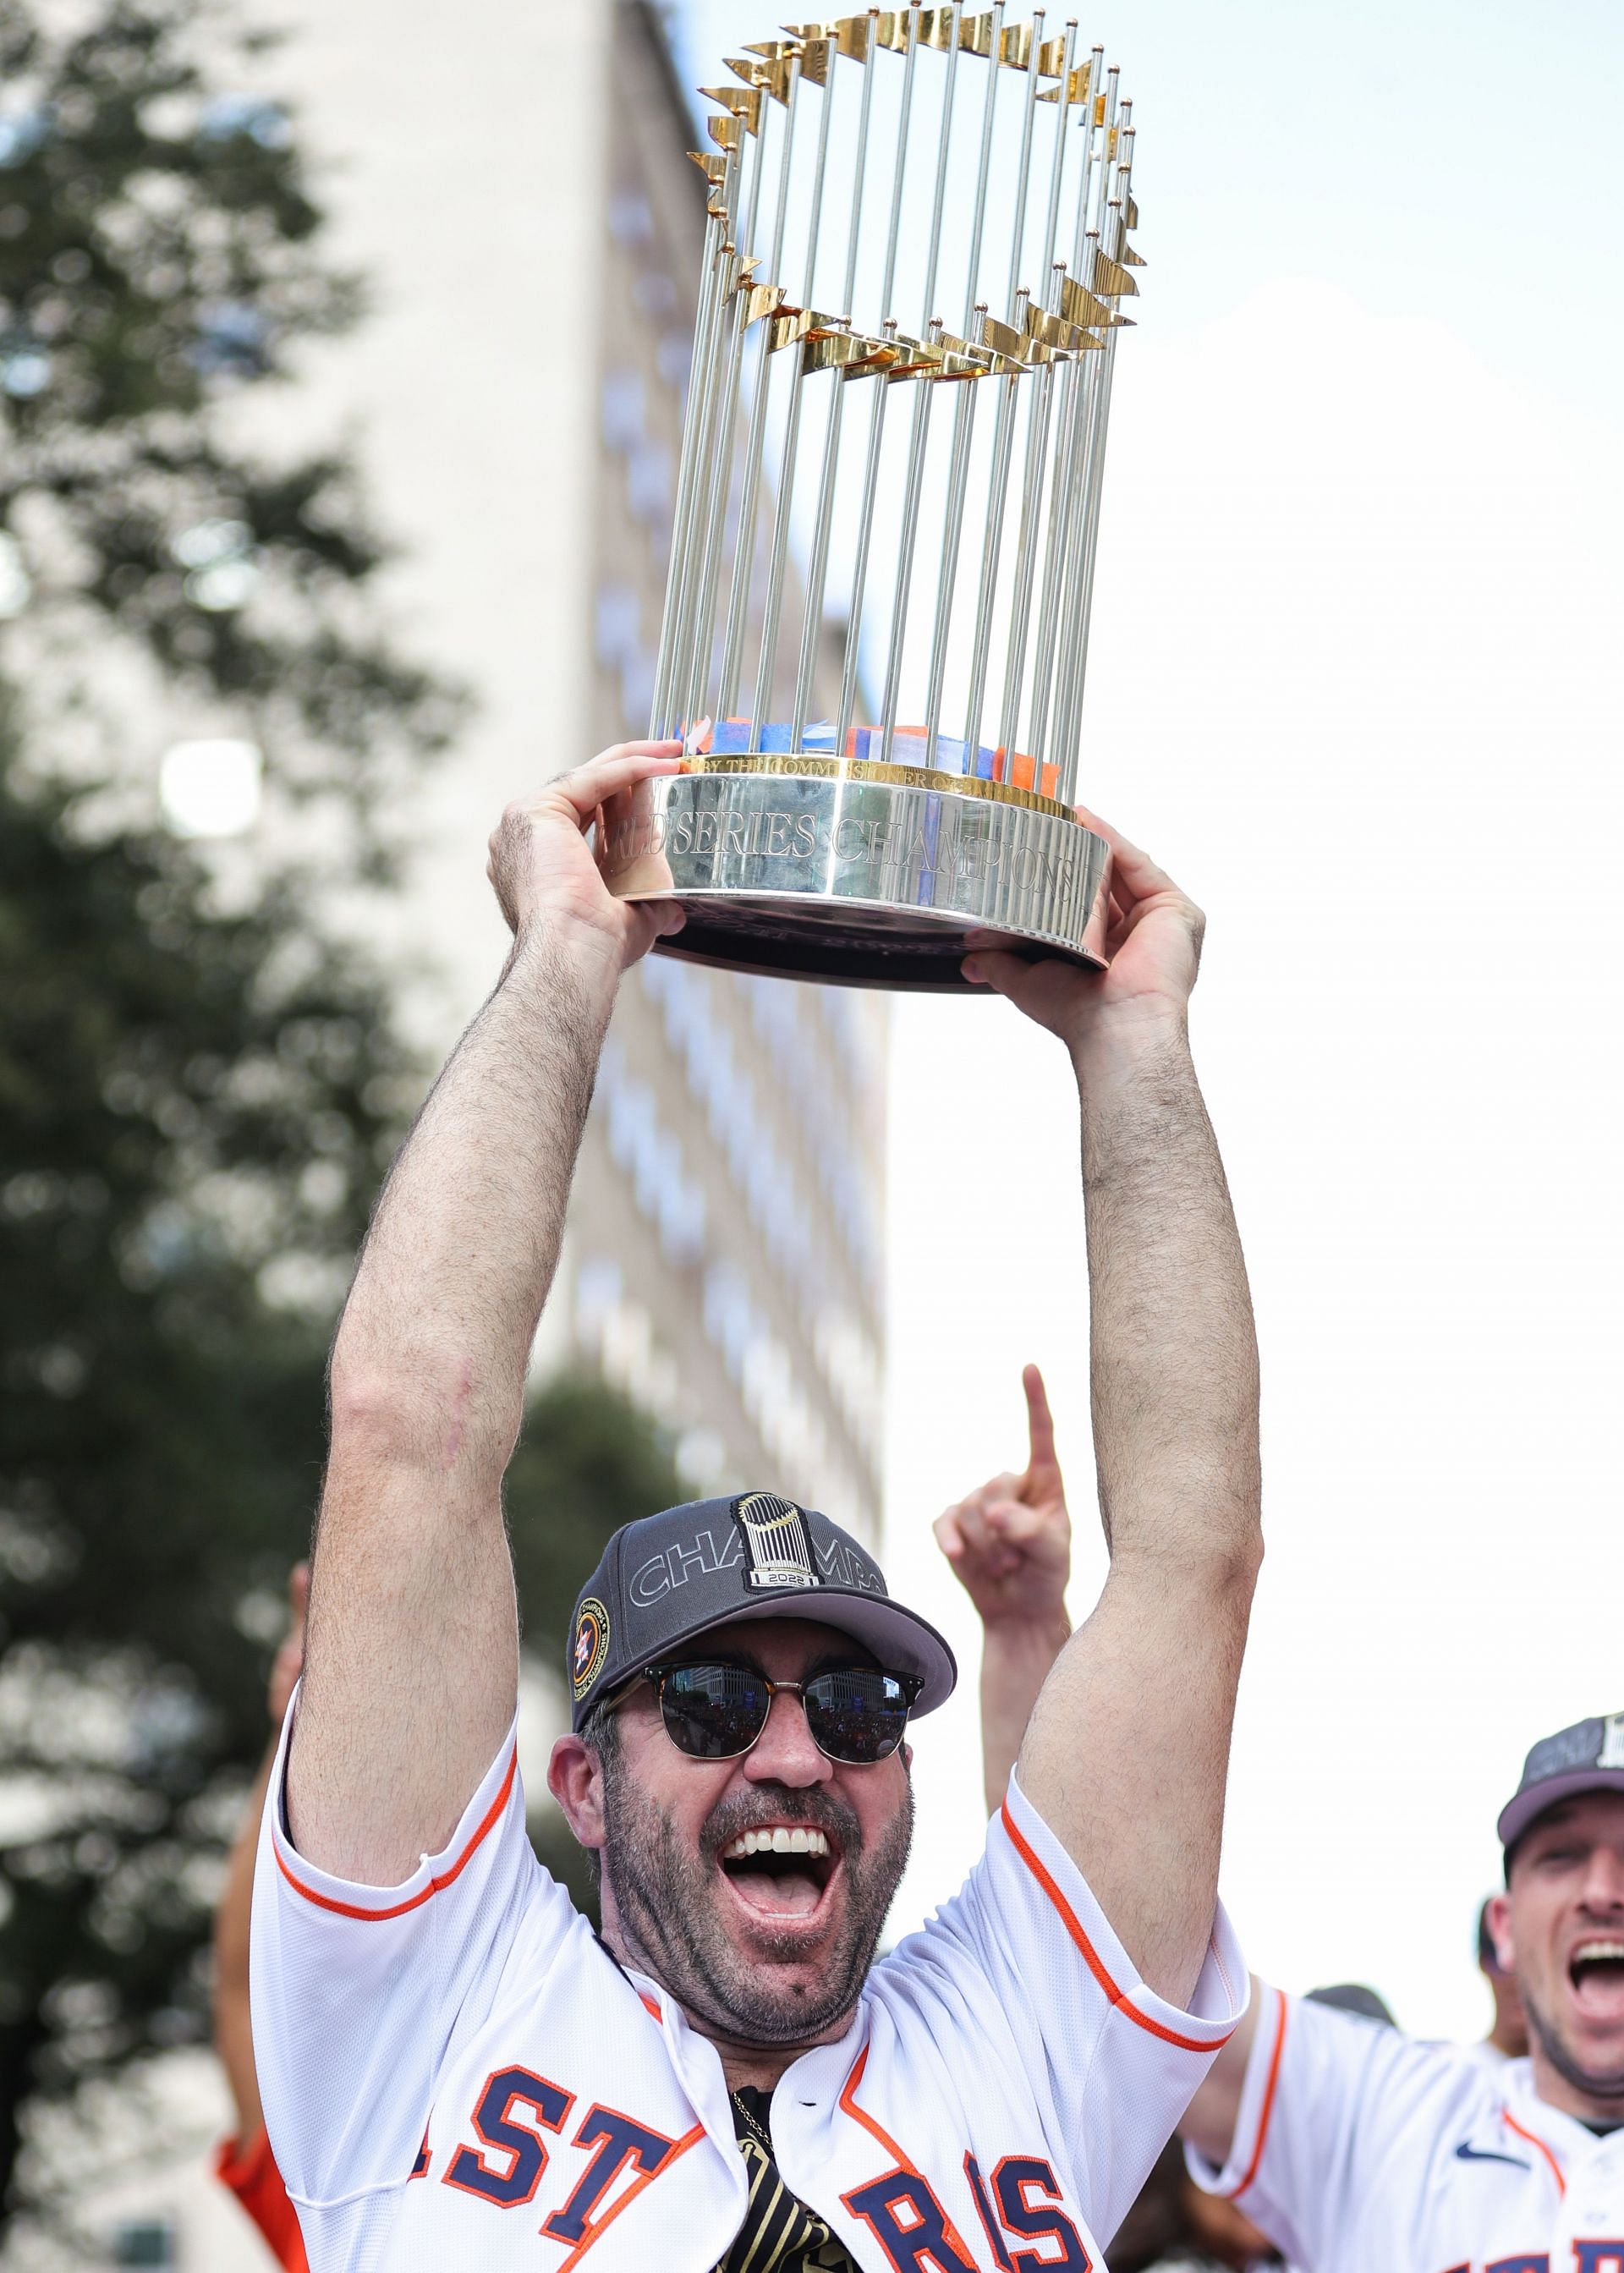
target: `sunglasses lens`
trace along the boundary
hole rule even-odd
[[[678,1748],[692,1758],[716,1759],[737,1757],[750,1748],[766,1723],[771,1696],[765,1682],[750,1669],[734,1665],[699,1665],[678,1667],[665,1676],[661,1691],[664,1728]]]
[[[851,1765],[872,1765],[893,1754],[904,1737],[910,1702],[903,1684],[895,1677],[875,1669],[855,1669],[819,1674],[805,1684],[805,1702],[809,1728],[814,1742],[829,1758]]]

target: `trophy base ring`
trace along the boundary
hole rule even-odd
[[[1104,966],[1110,848],[1060,806],[1017,789],[909,768],[812,758],[755,757],[692,764],[681,774],[653,777],[605,806],[598,856],[607,886],[617,898],[679,903],[686,919],[683,930],[657,942],[662,953],[752,973],[904,991],[982,994],[961,975],[967,932],[990,931],[1028,960],[1058,957],[1090,968]]]

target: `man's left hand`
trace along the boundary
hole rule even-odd
[[[962,974],[973,983],[988,985],[1061,1039],[1074,1052],[1098,1033],[1148,1022],[1182,1024],[1197,975],[1205,923],[1201,911],[1144,852],[1087,809],[1077,807],[1077,819],[1112,846],[1106,971],[1092,971],[1054,957],[1033,963],[1002,948],[1000,934],[970,932]]]

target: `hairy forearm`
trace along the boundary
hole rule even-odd
[[[1157,1017],[1092,1034],[1074,1052],[1081,1093],[1091,1304],[1091,1388],[1101,1507],[1111,1557],[1106,1585],[1095,1611],[1063,1649],[1035,1710],[1019,1758],[1022,1786],[1080,1864],[1141,1977],[1156,1992],[1182,2005],[1201,1973],[1214,1911],[1231,1725],[1261,1547],[1257,1356],[1244,1264],[1220,1159],[1191,1065],[1182,1020]]]
[[[614,990],[612,971],[565,951],[550,936],[531,934],[515,952],[500,984],[443,1071],[388,1179],[333,1348],[334,1455],[348,1428],[362,1437],[390,1436],[398,1458],[416,1459],[439,1474],[501,1474],[516,1440],[530,1347],[558,1258],[565,1207]]]
[[[1221,1159],[1197,1082],[1182,1023],[1167,1019],[1090,1039],[1074,1053],[1081,1100],[1090,1294],[1092,1409],[1102,1512],[1113,1564],[1141,1556],[1182,1569],[1254,1561],[1257,1549],[1260,1499],[1257,1350],[1244,1260]]]
[[[370,1884],[393,1885],[446,1841],[512,1721],[518,1687],[518,1622],[499,1487],[519,1430],[528,1350],[558,1257],[565,1209],[614,989],[614,967],[531,932],[442,1075],[389,1178],[333,1354],[332,1445],[314,1554],[306,1668],[289,1767],[289,1827],[303,1853],[321,1867]]]
[[[1004,1797],[1033,1710],[1046,1677],[1070,1634],[1069,1623],[1061,1608],[1048,1627],[988,1624],[984,1630],[980,1691],[984,1793],[989,1813],[996,1813]]]

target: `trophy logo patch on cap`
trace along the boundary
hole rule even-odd
[[[1610,1717],[1604,1722],[1602,1743],[1597,1766],[1603,1768],[1624,1770],[1624,1712]]]
[[[580,1606],[571,1650],[573,1697],[578,1703],[591,1687],[602,1668],[609,1647],[610,1622],[604,1605],[595,1597],[588,1597]]]
[[[754,1588],[812,1587],[819,1583],[805,1518],[797,1505],[770,1493],[757,1493],[740,1500],[733,1510],[746,1550],[748,1587]]]

